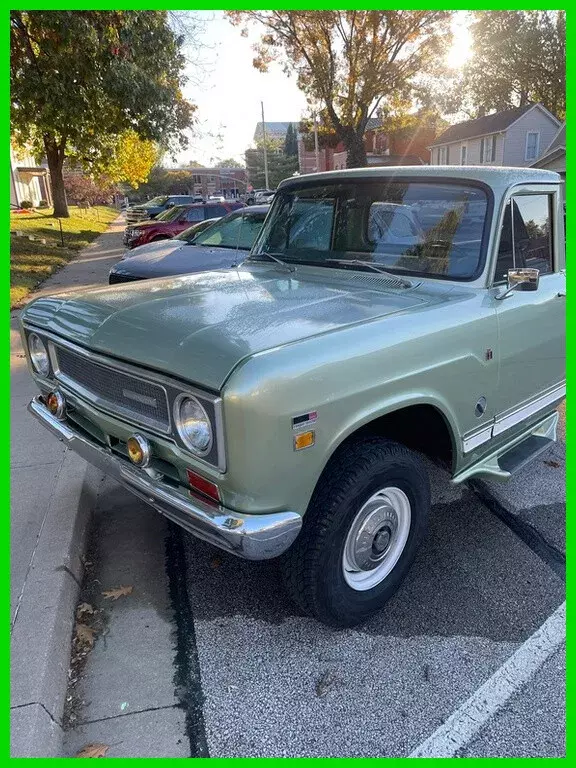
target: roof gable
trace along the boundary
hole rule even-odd
[[[554,150],[561,148],[565,148],[566,144],[566,124],[564,123],[560,128],[556,135],[550,144],[546,149],[544,154],[547,154]]]
[[[291,123],[296,130],[298,126],[298,123],[289,121],[285,122],[270,122],[266,121],[265,124],[266,134],[268,138],[274,138],[276,139],[285,137],[288,130],[288,127]],[[263,137],[263,122],[258,122],[254,134],[254,140],[257,140]]]
[[[445,144],[500,132],[505,131],[514,123],[535,107],[539,108],[547,115],[556,120],[541,104],[529,104],[522,107],[498,112],[475,119],[462,122],[451,126],[435,139],[431,146]]]

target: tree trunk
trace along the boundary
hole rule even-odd
[[[366,167],[367,163],[366,152],[363,139],[363,133],[359,134],[353,128],[349,128],[345,131],[342,139],[347,151],[346,168]]]
[[[69,218],[69,213],[64,184],[63,173],[63,168],[64,152],[52,138],[45,137],[44,142],[47,160],[50,173],[50,182],[52,193],[54,211],[53,216],[57,218]]]

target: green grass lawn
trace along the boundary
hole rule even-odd
[[[74,206],[69,206],[70,218],[61,220],[65,247],[61,247],[61,238],[58,220],[51,217],[52,209],[45,209],[28,214],[10,214],[10,232],[21,231],[36,238],[32,240],[11,234],[10,285],[10,300],[11,308],[18,306],[41,282],[76,256],[78,251],[85,247],[108,228],[109,223],[115,219],[119,213],[116,209],[104,206],[96,206],[88,210],[82,210]],[[43,238],[47,243],[40,243]]]

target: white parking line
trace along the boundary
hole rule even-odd
[[[490,718],[494,716],[512,696],[520,690],[565,640],[565,601],[534,634],[530,636],[504,664],[427,739],[408,756],[411,757],[452,757],[472,740]]]

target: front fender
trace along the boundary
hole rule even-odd
[[[440,393],[432,391],[413,390],[409,392],[402,392],[395,396],[364,405],[361,409],[347,416],[327,446],[327,454],[323,469],[341,444],[354,434],[376,420],[406,408],[425,405],[433,407],[443,419],[449,432],[454,459],[460,454],[460,442],[457,438],[458,432],[455,416],[452,412],[450,405]]]

